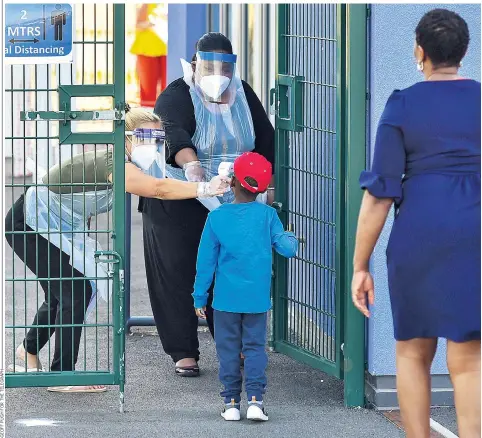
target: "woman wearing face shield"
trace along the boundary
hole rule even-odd
[[[6,216],[6,232],[28,232],[20,235],[6,234],[7,241],[17,255],[38,278],[76,278],[95,277],[108,278],[102,263],[95,265],[93,254],[96,249],[101,249],[97,242],[82,232],[88,229],[87,224],[91,217],[104,213],[112,208],[113,158],[112,148],[80,154],[53,167],[43,177],[39,186],[32,186],[17,200]],[[90,281],[86,280],[39,280],[46,298],[35,316],[32,327],[16,351],[16,357],[23,365],[10,366],[10,371],[30,372],[44,369],[37,356],[54,332],[48,325],[82,324],[95,305],[95,296],[106,299],[110,291],[105,280]],[[227,185],[220,176],[209,182],[185,182],[151,177],[158,152],[163,145],[148,141],[132,146],[132,139],[126,138],[125,149],[125,191],[141,196],[170,200],[178,200],[219,195],[225,191]],[[75,369],[82,331],[81,327],[56,327],[55,332],[55,351],[50,371],[71,371]],[[132,110],[126,105],[126,131],[161,132],[160,120],[156,115],[141,109]],[[49,387],[52,392],[102,392],[106,390],[106,386]]]
[[[154,111],[164,121],[168,148],[166,171],[168,177],[180,180],[195,181],[205,181],[218,174],[219,165],[224,162],[232,162],[244,152],[258,152],[274,165],[274,130],[261,103],[251,87],[236,75],[236,57],[233,53],[231,42],[224,35],[217,33],[208,33],[199,40],[191,63],[181,60],[185,75],[171,83],[158,98]],[[176,202],[141,198],[139,208],[143,215],[146,273],[152,309],[157,328],[164,350],[174,360],[176,373],[181,376],[198,377],[199,344],[197,334],[198,320],[193,310],[192,298],[197,252],[202,231],[209,211],[224,203],[233,201],[232,191],[220,197],[205,200],[201,199]],[[207,321],[213,335],[212,312],[209,301],[207,308]],[[271,202],[274,194],[271,184],[268,200],[260,198],[259,202]]]

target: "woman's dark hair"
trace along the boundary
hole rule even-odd
[[[444,9],[435,9],[425,14],[420,21],[415,31],[417,44],[422,47],[426,55],[432,62],[435,67],[446,67],[459,66],[466,53],[470,39],[468,27],[466,22],[461,16],[454,12]]]
[[[197,51],[209,52],[213,52],[217,51],[232,54],[233,52],[231,41],[227,37],[221,33],[211,32],[204,35],[197,41],[195,49]],[[191,61],[195,61],[195,53]]]

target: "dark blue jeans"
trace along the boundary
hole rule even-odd
[[[241,364],[240,353],[242,352],[245,357],[244,368],[246,393],[249,401],[255,396],[257,401],[262,401],[267,382],[266,375],[266,369],[268,361],[266,350],[267,313],[247,314],[225,312],[214,310],[214,328],[216,348],[219,361],[219,378],[225,389],[220,393],[228,404],[233,398],[238,404],[241,400],[242,384]]]

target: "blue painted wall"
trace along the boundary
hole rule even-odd
[[[208,12],[208,27],[209,25],[208,31],[213,32],[220,32],[220,5],[218,4],[212,4],[208,5],[208,7],[211,11],[209,15],[209,9]]]
[[[370,39],[370,76],[371,100],[369,116],[370,120],[370,155],[373,151],[374,140],[379,119],[389,96],[393,90],[407,87],[423,79],[417,70],[413,56],[414,38],[414,31],[418,22],[425,12],[438,7],[444,7],[460,14],[468,22],[471,40],[467,56],[463,61],[462,75],[480,81],[481,69],[481,5],[448,4],[416,5],[377,4],[372,6],[372,13]],[[387,281],[385,252],[392,222],[391,217],[386,225],[372,259],[372,266],[376,287],[376,305],[369,323],[368,352],[368,369],[372,375],[395,375],[395,347]],[[432,370],[432,374],[446,374],[445,355],[445,343],[441,342]]]
[[[207,4],[168,4],[168,30],[169,34],[168,45],[167,74],[169,83],[178,78],[183,76],[180,58],[190,61],[195,51],[195,45],[199,38],[207,32]]]

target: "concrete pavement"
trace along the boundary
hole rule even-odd
[[[172,362],[162,351],[158,337],[153,328],[134,328],[132,335],[127,338],[126,352],[127,362],[126,413],[118,414],[118,390],[114,386],[105,394],[50,394],[43,388],[6,390],[6,437],[11,438],[83,438],[87,437],[116,438],[122,437],[135,438],[186,438],[203,436],[216,438],[225,436],[244,438],[251,435],[258,435],[268,438],[310,438],[315,437],[338,438],[381,438],[402,437],[403,433],[378,412],[361,409],[347,409],[343,407],[343,383],[321,372],[310,368],[280,354],[271,353],[268,373],[269,385],[266,400],[270,421],[265,424],[251,424],[244,420],[236,424],[226,422],[220,417],[221,401],[213,341],[204,328],[200,328],[201,358],[202,376],[196,379],[186,379],[175,376]],[[141,218],[136,211],[137,201],[133,199],[132,315],[151,315],[145,282],[142,243]],[[102,365],[106,365],[106,331],[96,334],[89,330],[78,357],[91,367],[96,348]],[[35,312],[37,301],[30,298],[17,300],[14,313],[11,286],[7,284],[6,299],[6,319],[9,324],[15,314],[18,322],[26,318],[28,323]],[[23,332],[19,331],[14,342],[11,329],[6,332],[6,365],[12,362],[14,346],[22,339]],[[28,294],[37,294],[35,281],[28,284]],[[17,258],[14,271],[24,275],[22,264]],[[7,266],[12,263],[11,249],[7,246]],[[18,191],[13,197],[7,193],[6,205],[10,206]],[[50,361],[46,351],[41,356],[45,365]],[[42,301],[42,295],[40,290],[37,297]]]
[[[202,348],[202,376],[197,379],[184,379],[174,375],[172,362],[161,352],[158,336],[143,329],[128,338],[127,347],[128,363],[126,393],[126,413],[118,413],[118,392],[114,387],[106,393],[89,395],[51,394],[40,388],[7,390],[6,430],[8,438],[80,438],[89,437],[116,438],[120,437],[143,438],[220,437],[227,436],[243,438],[255,434],[270,438],[301,437],[305,438],[318,437],[335,438],[358,437],[376,438],[403,437],[402,433],[379,413],[361,409],[344,409],[343,404],[343,388],[342,383],[318,371],[313,370],[279,354],[270,354],[269,377],[269,388],[266,400],[270,421],[265,424],[250,424],[245,420],[235,424],[225,422],[220,416],[221,404],[213,342],[207,332],[200,333]],[[44,426],[27,426],[33,420],[47,420]]]

